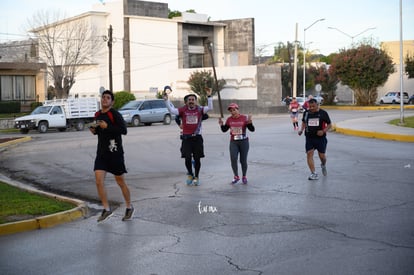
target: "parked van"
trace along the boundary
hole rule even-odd
[[[154,123],[162,122],[165,125],[169,125],[174,117],[169,112],[166,106],[166,102],[162,99],[152,99],[148,100],[141,100],[131,101],[122,106],[118,111],[121,113],[126,123],[136,127],[142,123],[148,126]]]

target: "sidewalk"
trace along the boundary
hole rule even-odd
[[[385,116],[378,116],[365,118],[361,118],[349,120],[342,121],[335,124],[333,128],[334,128],[336,132],[343,134],[363,137],[370,138],[375,138],[379,139],[399,141],[404,142],[414,142],[414,128],[404,127],[392,125],[387,122],[396,118],[396,115],[387,115]]]

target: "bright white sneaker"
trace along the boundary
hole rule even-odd
[[[193,182],[191,182],[195,185],[193,186],[199,186],[200,185],[200,181],[199,181],[198,177],[194,177]]]
[[[309,177],[308,176],[308,180],[318,180],[319,177],[317,173],[311,173]]]

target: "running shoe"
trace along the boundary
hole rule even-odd
[[[125,221],[132,220],[133,216],[135,211],[133,206],[131,204],[131,208],[126,208],[125,214],[123,218],[122,217],[122,221]]]
[[[196,186],[200,185],[200,183],[198,177],[194,177],[193,181],[191,182]]]
[[[236,184],[240,179],[240,177],[238,176],[234,176],[233,180],[231,182],[232,184]]]
[[[313,172],[313,174],[312,172],[308,178],[308,180],[318,180],[319,177],[318,174]]]
[[[322,172],[323,176],[327,176],[327,172],[326,165],[321,164]]]
[[[245,176],[242,177],[242,182],[243,184],[247,184],[248,182],[247,177]]]
[[[100,222],[102,222],[106,220],[112,216],[113,214],[114,213],[110,210],[108,211],[104,209],[103,210],[101,216],[99,217],[97,221]]]
[[[187,178],[186,183],[187,185],[191,185],[193,182],[193,175],[187,174]]]

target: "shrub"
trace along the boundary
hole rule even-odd
[[[9,113],[19,113],[20,111],[20,102],[16,101],[9,101],[7,102],[0,102],[0,113],[8,114]]]
[[[121,107],[128,102],[136,99],[134,95],[132,93],[125,91],[122,91],[114,93],[115,101],[113,107],[113,108],[118,110]]]

